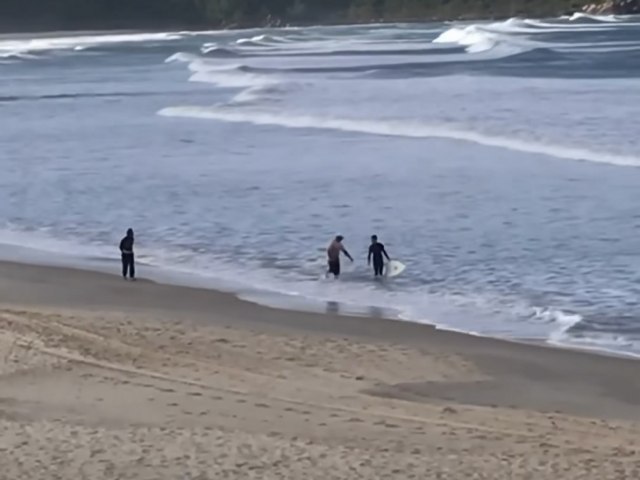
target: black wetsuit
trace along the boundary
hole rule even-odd
[[[373,264],[374,272],[375,276],[383,276],[384,264],[383,254],[388,260],[389,258],[382,243],[372,243],[369,249],[369,260],[373,259]]]
[[[134,240],[134,236],[126,236],[121,240],[120,245],[120,250],[122,254],[122,274],[125,279],[128,274],[131,279],[135,278],[135,264],[133,248]]]

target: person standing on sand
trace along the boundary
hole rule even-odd
[[[367,259],[368,265],[372,265],[370,264],[373,257],[373,261],[374,275],[377,277],[383,275],[384,263],[383,254],[387,261],[391,261],[387,253],[383,244],[379,242],[377,235],[372,235],[371,240],[371,244],[369,248],[368,258]]]
[[[120,248],[122,261],[122,276],[126,279],[129,274],[130,279],[135,281],[135,263],[133,247],[134,243],[134,232],[130,227],[127,231],[126,236],[121,240],[119,248]]]
[[[353,263],[353,259],[342,243],[344,236],[338,235],[331,243],[327,249],[328,261],[328,271],[326,275],[333,274],[335,278],[338,278],[340,274],[340,253],[342,252]]]

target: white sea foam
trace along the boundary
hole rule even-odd
[[[177,34],[185,37],[206,36],[210,36],[223,35],[228,34],[228,30],[198,30],[192,31],[188,30],[186,31],[182,31],[176,32]]]
[[[247,73],[236,70],[233,68],[226,68],[228,69],[213,70],[197,71],[188,79],[193,82],[207,83],[218,86],[228,88],[252,88],[270,86],[278,83],[276,79],[266,77],[258,74]]]
[[[610,43],[604,42],[600,44],[593,43],[587,44],[571,44],[554,46],[554,50],[558,52],[583,54],[590,53],[603,53],[614,52],[618,53],[625,52],[632,52],[640,50],[640,42],[612,42]]]
[[[584,350],[606,354],[636,358],[640,358],[640,340],[633,340],[623,335],[606,334],[590,332],[588,335],[580,336],[579,337],[566,335],[559,339],[550,338],[547,343],[554,346]]]
[[[37,56],[26,53],[24,53],[9,51],[4,52],[0,50],[0,59],[34,59],[38,58]]]
[[[136,34],[123,34],[80,36],[46,37],[27,39],[9,39],[0,41],[0,55],[13,54],[13,55],[58,50],[76,50],[109,44],[134,43],[156,41],[169,41],[182,38],[181,35],[174,33],[138,33]]]
[[[444,32],[434,39],[432,43],[452,43],[467,47],[467,51],[471,53],[488,50],[494,47],[498,41],[497,36],[489,33],[480,31],[477,27],[472,25],[464,28],[454,27]]]
[[[263,44],[267,45],[288,43],[292,43],[293,40],[285,37],[265,34],[262,34],[248,38],[240,38],[235,42],[240,45],[245,44],[252,44],[250,43],[259,44]]]
[[[640,157],[614,155],[577,148],[530,142],[514,138],[506,138],[465,130],[461,130],[440,125],[430,125],[418,122],[398,121],[382,121],[281,114],[261,111],[231,111],[223,108],[209,107],[185,107],[171,107],[161,110],[159,114],[165,116],[210,119],[229,122],[252,123],[258,125],[274,125],[290,128],[328,129],[376,135],[395,136],[411,138],[444,138],[465,141],[491,147],[495,147],[535,154],[540,154],[559,158],[617,165],[640,167]]]
[[[476,27],[485,29],[489,31],[498,32],[507,34],[518,33],[535,33],[540,31],[532,26],[527,19],[516,18],[512,18],[501,22],[496,22],[485,24],[478,24]]]
[[[188,54],[179,54],[170,57],[165,61],[187,62],[189,70],[193,72],[189,80],[190,82],[206,83],[220,87],[241,89],[228,104],[240,104],[253,103],[264,97],[268,92],[272,91],[274,87],[282,82],[275,74],[269,76],[243,71],[245,64],[217,62]]]
[[[536,33],[549,33],[573,31],[586,32],[593,32],[612,29],[617,27],[620,24],[613,25],[609,22],[595,23],[567,23],[551,22],[534,19],[526,19],[522,22],[532,27],[531,32]]]
[[[549,335],[548,340],[551,342],[561,342],[565,341],[569,338],[568,334],[569,330],[579,324],[583,319],[581,315],[568,313],[558,309],[548,308],[534,308],[534,316],[536,320],[540,320],[551,325],[553,329]]]
[[[255,86],[246,89],[240,92],[233,97],[229,103],[238,105],[241,104],[247,104],[256,102],[264,98],[264,95],[266,90],[266,86]]]
[[[178,52],[165,59],[165,63],[188,63],[193,62],[198,60],[199,58],[198,56],[190,53],[184,52]]]
[[[580,12],[576,12],[567,19],[572,22],[580,21],[584,21],[584,20],[597,22],[612,23],[619,22],[623,20],[614,15],[594,15],[586,13]]]
[[[268,41],[271,39],[266,35],[259,35],[254,37],[248,38],[241,38],[235,41],[238,46],[270,47],[280,42]]]
[[[241,56],[241,53],[232,48],[221,47],[216,43],[206,43],[199,49],[203,55],[216,54],[215,56],[222,57],[232,57]]]
[[[600,31],[604,28],[613,28],[608,25],[588,24],[570,24],[548,23],[537,20],[514,18],[501,22],[472,24],[454,26],[443,32],[431,42],[435,43],[454,44],[464,46],[469,53],[477,53],[493,49],[499,46],[503,48],[509,47],[513,50],[525,51],[533,48],[544,47],[552,47],[552,45],[536,42],[531,39],[538,35],[543,34],[564,32],[568,30],[585,32],[590,31]]]
[[[190,57],[188,56],[183,58],[188,61],[188,69],[193,72],[208,72],[231,71],[240,71],[245,65],[238,63],[228,63],[224,61],[214,61],[194,55]]]
[[[466,47],[466,51],[470,53],[477,53],[500,48],[501,52],[508,54],[519,53],[539,47],[543,45],[530,40],[525,36],[515,34],[518,33],[528,32],[533,29],[521,28],[521,20],[517,22],[505,22],[490,24],[486,24],[471,25],[463,27],[453,27],[443,32],[431,42],[438,44],[455,44]]]
[[[263,34],[253,38],[255,39],[253,40],[260,41],[270,43],[289,43],[293,41],[285,37],[272,35]]]

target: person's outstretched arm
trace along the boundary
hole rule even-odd
[[[352,257],[346,249],[345,247],[342,247],[342,251],[352,263],[354,261]]]
[[[386,249],[383,247],[382,251],[387,260],[390,261],[390,258],[388,254],[387,253]]]
[[[373,254],[371,245],[369,248],[367,259],[367,263],[369,266],[371,262],[372,252]]]

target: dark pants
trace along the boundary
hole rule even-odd
[[[131,279],[135,278],[135,266],[134,255],[132,252],[127,254],[122,254],[122,274],[125,279],[128,274]]]
[[[333,274],[337,278],[340,274],[340,264],[339,260],[330,260],[328,263],[328,273]]]
[[[373,265],[374,271],[375,276],[382,276],[383,274],[384,266],[384,262],[382,258],[383,257],[377,258],[374,257],[373,261]]]

